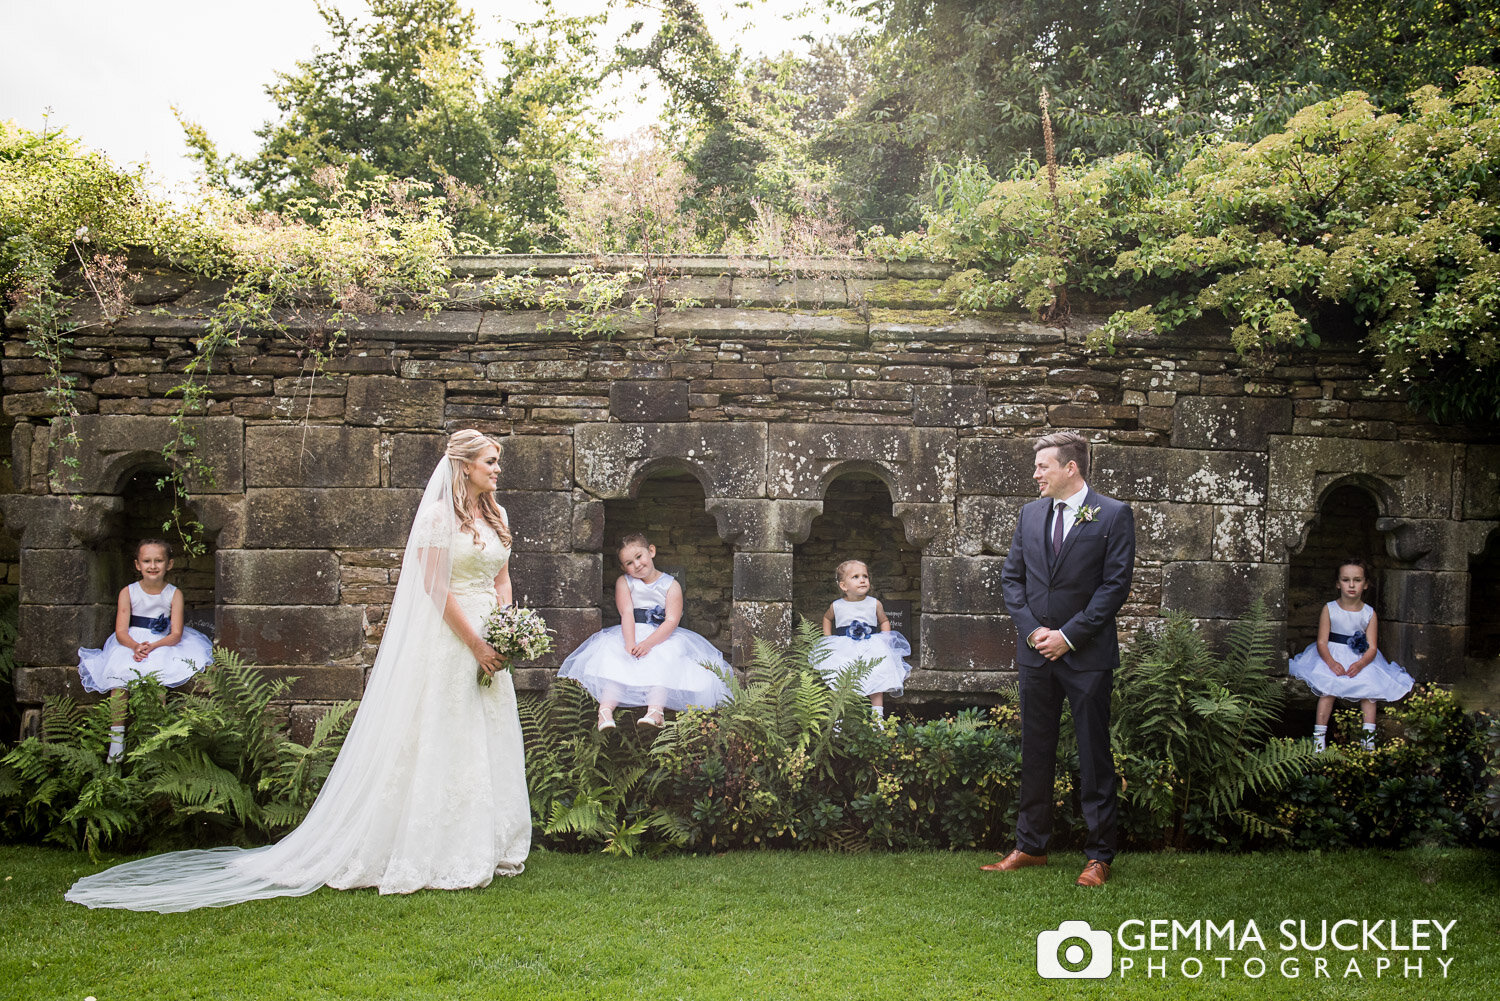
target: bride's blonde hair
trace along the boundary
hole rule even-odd
[[[466,429],[454,433],[449,439],[445,452],[452,468],[452,490],[455,513],[460,529],[469,532],[482,549],[483,544],[470,509],[470,487],[465,465],[475,463],[490,446],[499,449],[499,442],[476,430]],[[511,546],[513,541],[493,492],[486,492],[478,498],[477,506],[480,516],[496,533],[504,545]]]

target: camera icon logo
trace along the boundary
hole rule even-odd
[[[1088,922],[1080,920],[1067,920],[1060,923],[1057,929],[1040,932],[1037,936],[1036,970],[1039,976],[1046,979],[1101,979],[1110,977],[1112,967],[1112,937],[1108,931],[1093,929]]]

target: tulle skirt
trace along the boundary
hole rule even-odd
[[[133,649],[122,646],[111,633],[102,649],[79,648],[79,672],[82,685],[86,691],[99,693],[122,688],[141,677],[151,676],[167,687],[179,686],[207,667],[212,658],[212,643],[202,632],[185,626],[178,644],[155,648],[143,661],[135,662]],[[148,628],[136,626],[128,630],[130,636],[138,642],[147,642],[160,638],[160,634],[153,634]]]
[[[858,692],[866,696],[884,692],[898,698],[903,694],[905,681],[911,669],[904,659],[911,655],[911,646],[902,634],[893,630],[888,632],[876,632],[861,641],[838,635],[825,637],[820,646],[826,655],[815,665],[830,685],[834,684],[839,674],[850,665],[861,659],[872,663],[858,681]]]
[[[585,641],[565,661],[557,676],[576,680],[598,700],[624,706],[660,705],[679,710],[691,707],[714,707],[729,697],[725,679],[732,669],[719,650],[698,634],[680,626],[642,658],[632,657],[625,648],[621,626],[606,628]],[[637,628],[637,642],[650,635]]]
[[[1398,665],[1391,662],[1377,651],[1373,660],[1354,677],[1339,677],[1323,662],[1315,642],[1291,659],[1289,666],[1289,674],[1307,684],[1315,694],[1353,700],[1368,699],[1393,702],[1408,694],[1415,680]],[[1329,643],[1330,654],[1341,664],[1346,666],[1360,657],[1342,643]]]

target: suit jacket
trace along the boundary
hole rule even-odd
[[[1050,498],[1039,498],[1023,506],[1002,572],[1002,588],[1006,606],[1018,630],[1017,661],[1022,666],[1040,667],[1047,663],[1042,654],[1029,646],[1025,640],[1040,626],[1062,630],[1074,648],[1060,659],[1063,664],[1080,671],[1114,670],[1120,664],[1116,615],[1129,594],[1133,573],[1135,546],[1133,513],[1128,504],[1088,489],[1084,505],[1099,508],[1094,521],[1076,521],[1057,557],[1052,557],[1048,531],[1052,502]]]

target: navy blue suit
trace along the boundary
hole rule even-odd
[[[1054,557],[1050,537],[1052,499],[1043,497],[1024,505],[1002,572],[1003,599],[1018,631],[1017,656],[1021,684],[1022,770],[1016,846],[1031,855],[1045,854],[1051,835],[1057,738],[1064,696],[1071,706],[1079,748],[1081,806],[1089,831],[1086,856],[1108,863],[1114,856],[1117,837],[1116,780],[1109,740],[1109,717],[1113,671],[1120,664],[1116,616],[1129,594],[1133,573],[1135,542],[1133,512],[1127,504],[1089,489],[1083,504],[1098,511],[1091,521],[1077,519]],[[1028,636],[1041,626],[1062,630],[1074,649],[1052,662],[1028,644]]]

